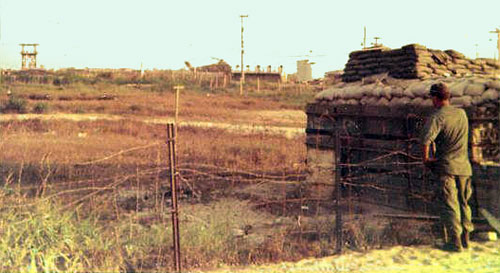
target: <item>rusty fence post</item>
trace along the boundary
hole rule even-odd
[[[173,237],[174,259],[174,263],[176,272],[181,272],[180,245],[179,227],[178,214],[178,193],[177,176],[175,142],[176,138],[176,134],[174,124],[170,123],[167,126],[167,139],[169,159],[170,180],[171,192],[171,213],[172,221]]]
[[[334,173],[336,195],[335,200],[335,211],[336,209],[335,225],[336,247],[335,251],[338,255],[342,253],[342,221],[341,198],[341,150],[340,135],[337,128],[337,132],[335,134],[335,154],[334,152],[335,160],[335,175]]]

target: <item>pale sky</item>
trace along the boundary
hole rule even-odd
[[[233,68],[240,63],[240,14],[250,15],[244,20],[245,65],[266,67],[283,65],[286,73],[296,73],[296,60],[309,59],[317,63],[313,65],[313,76],[320,77],[327,71],[343,69],[350,51],[360,49],[363,36],[363,26],[367,27],[367,39],[370,44],[375,36],[382,37],[381,42],[388,47],[397,48],[410,43],[418,43],[434,49],[455,49],[472,58],[476,57],[476,49],[480,57],[493,57],[496,51],[496,35],[488,32],[500,26],[500,0],[459,1],[443,0],[422,0],[418,1],[388,0],[371,1],[367,0],[335,1],[306,0],[296,1],[266,0],[241,1],[237,0],[98,0],[0,0],[0,68],[20,68],[20,43],[39,43],[38,63],[48,68],[74,67],[79,68],[130,68],[139,69],[142,62],[144,69],[179,69],[184,67],[184,61],[190,61],[195,67],[216,62],[212,57],[226,60]]]

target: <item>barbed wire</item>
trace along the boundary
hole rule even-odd
[[[145,149],[152,147],[153,147],[163,144],[159,142],[155,142],[150,144],[139,146],[134,147],[114,153],[108,156],[107,156],[97,159],[85,162],[77,163],[76,162],[75,166],[83,166],[90,165],[105,161],[120,155],[128,153],[134,151]]]

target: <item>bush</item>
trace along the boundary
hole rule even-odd
[[[47,103],[36,103],[33,108],[33,112],[36,113],[44,113],[48,112],[49,106]]]
[[[4,113],[27,113],[27,102],[25,99],[13,96],[9,98],[9,100],[2,105],[0,107],[1,112]]]
[[[143,108],[139,105],[134,104],[129,107],[130,111],[135,112],[141,111],[142,109]]]

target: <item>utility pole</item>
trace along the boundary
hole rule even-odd
[[[248,18],[248,15],[240,15],[241,21],[241,66],[240,85],[240,95],[243,95],[243,85],[245,80],[244,71],[243,57],[244,53],[244,48],[243,35],[244,29],[243,24],[243,20],[244,18]]]
[[[498,28],[497,27],[494,31],[490,31],[490,33],[496,33],[497,35],[497,42],[498,58],[500,58],[500,29]]]
[[[364,26],[364,30],[363,43],[362,42],[363,49],[366,49],[366,26]]]
[[[476,42],[475,47],[476,51],[475,54],[476,52],[475,57],[476,59],[479,58],[478,45]]]

